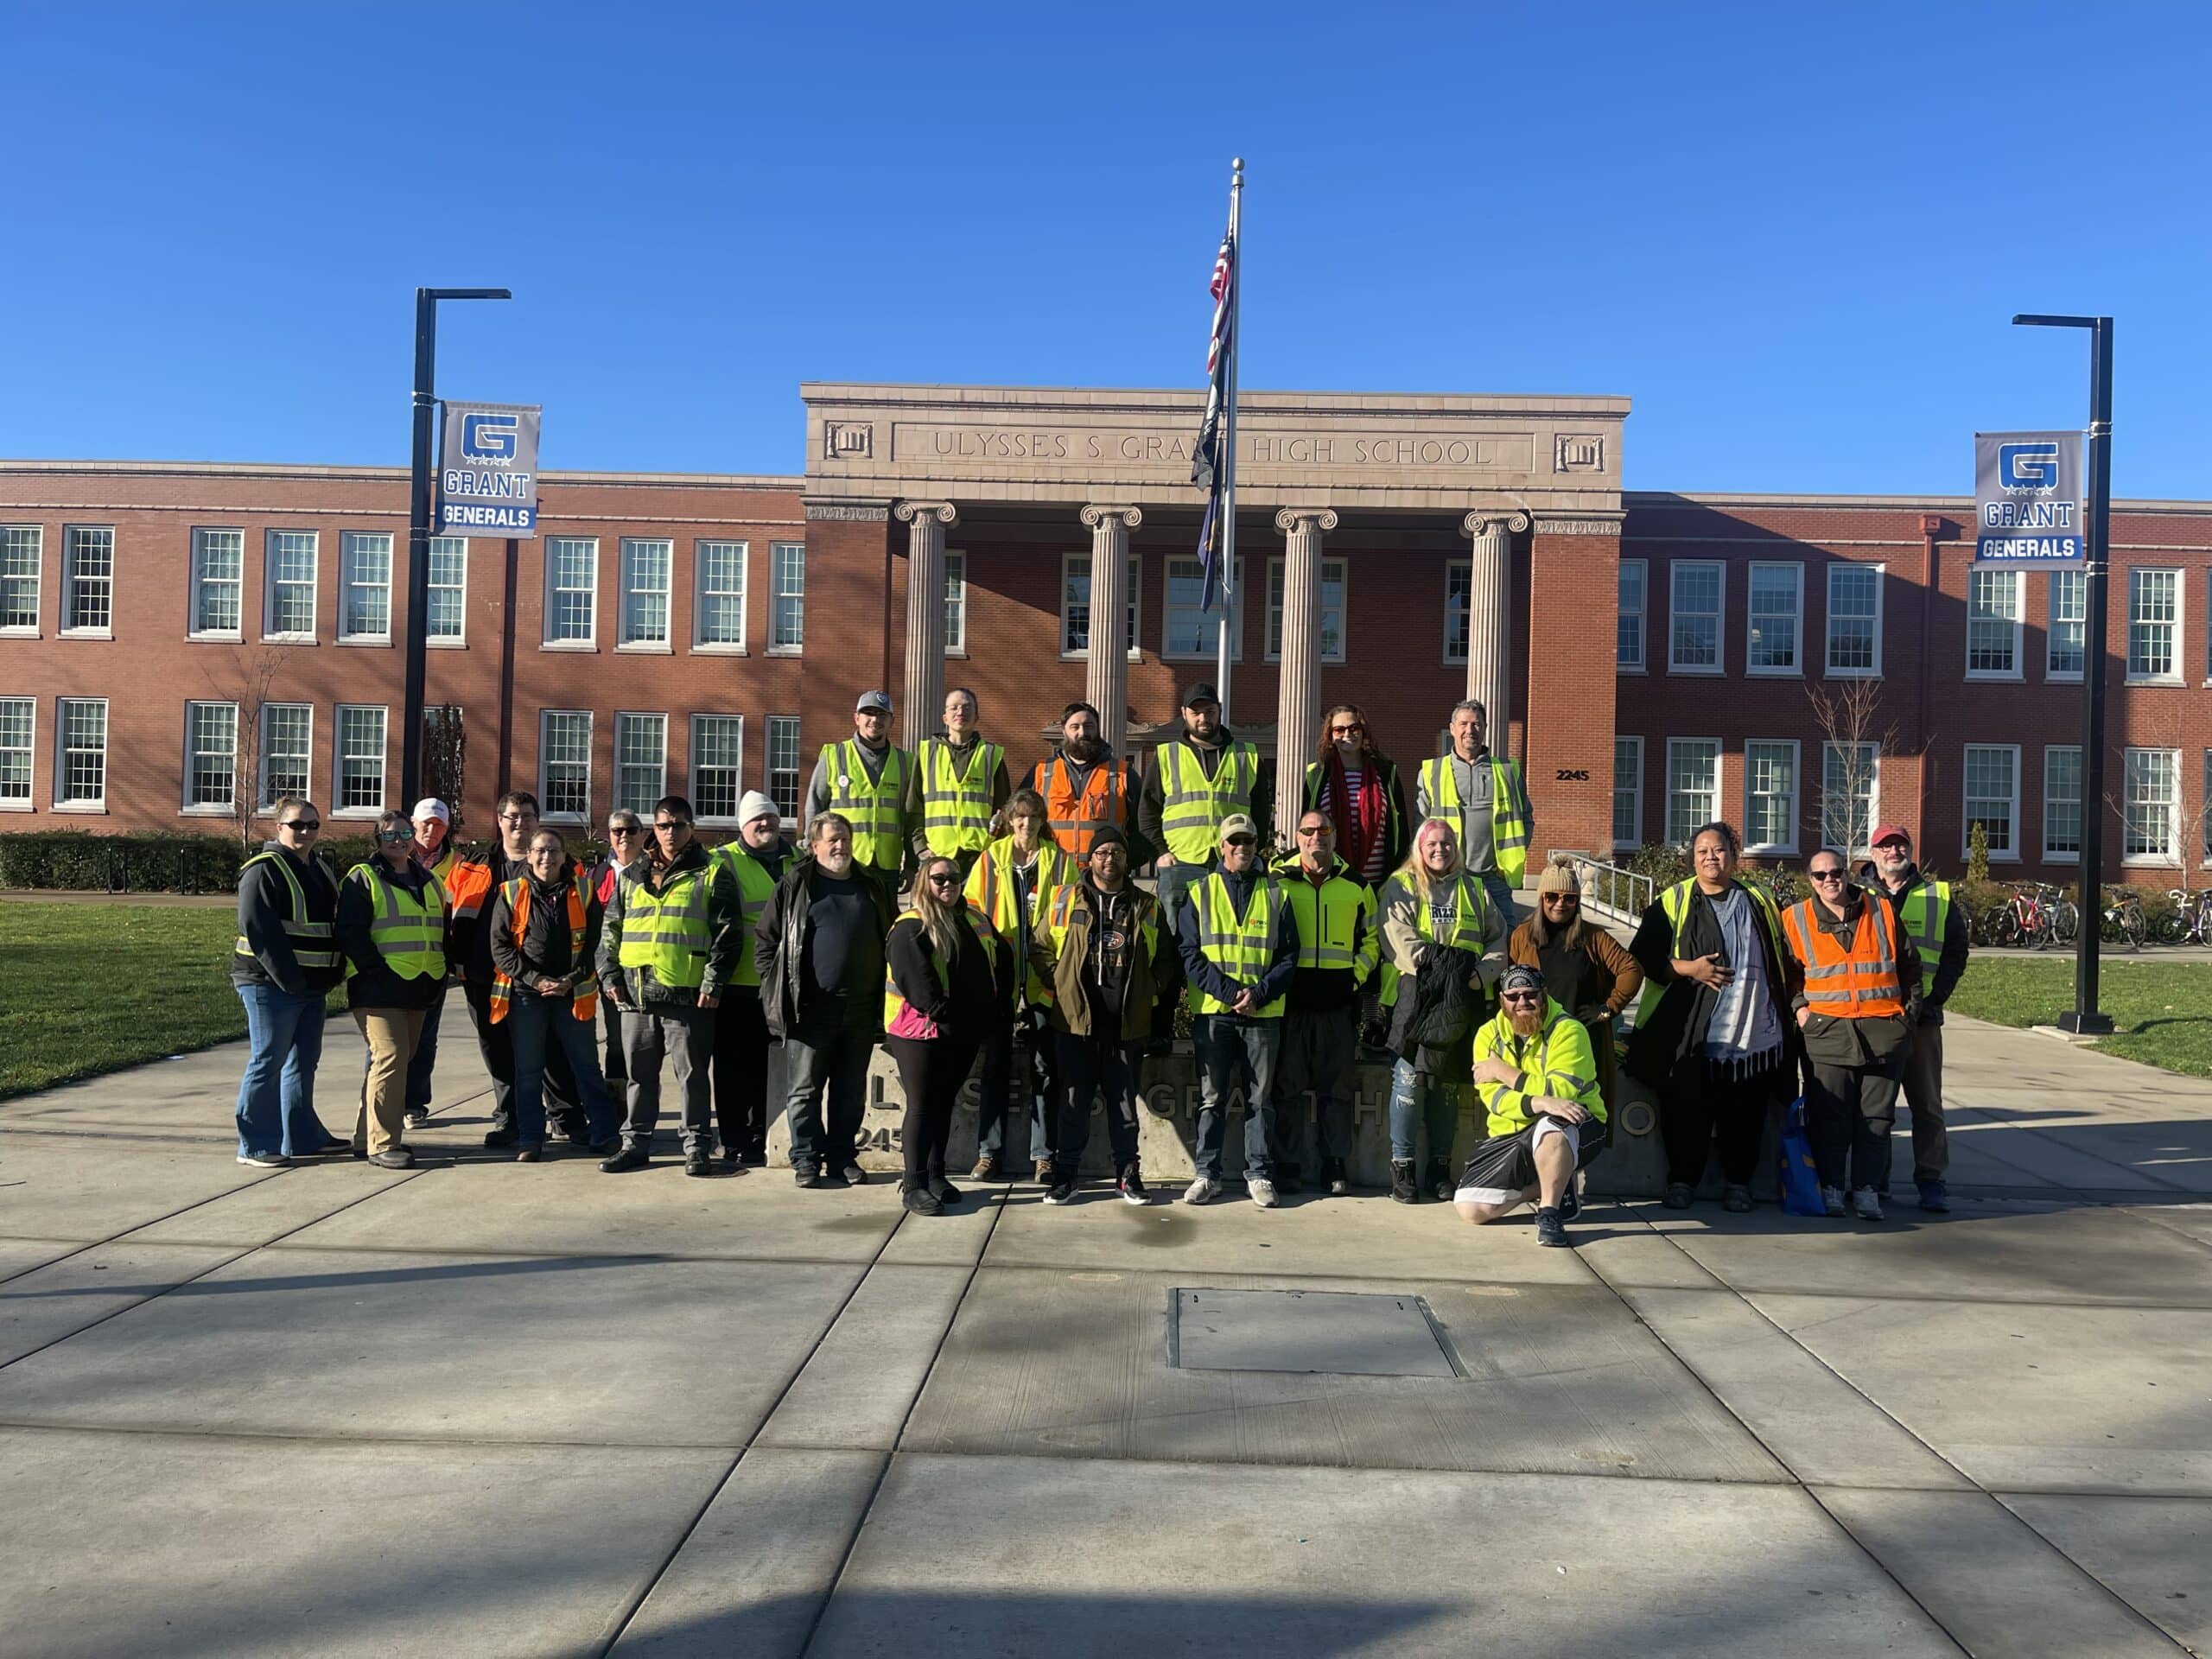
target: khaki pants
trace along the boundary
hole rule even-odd
[[[397,1147],[402,1144],[408,1068],[420,1040],[429,1010],[353,1009],[353,1017],[369,1047],[370,1063],[363,1081],[360,1105],[353,1135],[353,1151],[372,1155]]]

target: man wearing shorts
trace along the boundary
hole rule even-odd
[[[1476,1225],[1497,1219],[1528,1201],[1536,1204],[1536,1239],[1541,1245],[1562,1248],[1569,1243],[1563,1227],[1580,1209],[1574,1178],[1601,1148],[1605,1113],[1588,1033],[1580,1020],[1546,995],[1541,974],[1529,966],[1510,967],[1500,982],[1501,1012],[1476,1034],[1473,1075],[1491,1137],[1474,1148],[1453,1198],[1460,1217]]]

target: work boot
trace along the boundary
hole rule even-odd
[[[1412,1205],[1420,1202],[1420,1192],[1414,1179],[1414,1163],[1413,1160],[1392,1159],[1391,1163],[1392,1179],[1391,1198],[1400,1204]]]
[[[600,1164],[601,1173],[617,1173],[637,1170],[648,1166],[651,1161],[650,1155],[645,1147],[639,1144],[627,1144]]]
[[[1947,1185],[1942,1178],[1918,1179],[1919,1207],[1924,1211],[1934,1213],[1948,1213],[1950,1209]]]
[[[970,1173],[972,1179],[981,1181],[994,1181],[1001,1178],[996,1155],[986,1153],[979,1155]]]
[[[685,1156],[685,1174],[693,1177],[708,1177],[713,1173],[713,1160],[703,1147],[687,1150]]]
[[[927,1182],[927,1187],[941,1205],[951,1205],[960,1203],[963,1195],[960,1190],[954,1187],[941,1172],[931,1176]]]
[[[925,1185],[903,1189],[902,1204],[909,1212],[926,1217],[938,1216],[944,1214],[944,1205],[929,1186]]]

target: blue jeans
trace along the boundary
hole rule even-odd
[[[515,1067],[516,1145],[524,1147],[541,1147],[546,1140],[546,1116],[543,1084],[549,1046],[556,1042],[566,1058],[582,1097],[589,1142],[595,1147],[612,1140],[616,1131],[615,1112],[603,1082],[598,1051],[597,1020],[577,1020],[569,998],[527,995],[518,986],[507,1017]]]
[[[315,1112],[313,1083],[321,1052],[327,1004],[322,992],[292,995],[270,984],[234,984],[245,1009],[251,1052],[240,1084],[236,1115],[240,1154],[278,1153],[287,1156],[310,1156],[333,1138]]]
[[[1447,1078],[1417,1074],[1409,1062],[1400,1058],[1394,1066],[1389,1120],[1392,1159],[1402,1161],[1415,1160],[1417,1125],[1426,1128],[1430,1163],[1449,1166],[1459,1121],[1460,1089]]]
[[[1194,1020],[1195,1048],[1201,1086],[1201,1104],[1198,1114],[1195,1161],[1198,1176],[1219,1180],[1230,1097],[1241,1084],[1244,1102],[1244,1164],[1246,1179],[1271,1179],[1275,1122],[1274,1077],[1281,1037],[1281,1020],[1243,1020],[1219,1014],[1200,1014]]]
[[[1210,858],[1203,861],[1192,862],[1178,861],[1157,872],[1156,895],[1161,910],[1161,926],[1172,935],[1179,925],[1179,912],[1188,889],[1198,884],[1213,870],[1215,860]]]
[[[1503,875],[1492,870],[1478,876],[1491,905],[1504,917],[1509,932],[1516,924],[1516,915],[1513,898],[1514,890]]]

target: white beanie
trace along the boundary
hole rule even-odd
[[[737,817],[740,824],[747,823],[762,816],[781,817],[779,810],[769,797],[759,791],[747,791],[741,798]]]

